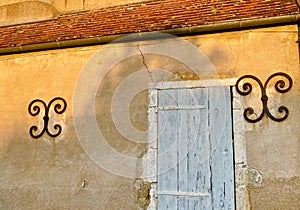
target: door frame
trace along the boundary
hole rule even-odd
[[[235,85],[238,78],[230,78],[228,79],[219,79],[205,80],[185,81],[165,82],[149,83],[148,120],[148,148],[144,165],[144,173],[145,181],[151,183],[150,198],[151,196],[150,204],[148,209],[156,209],[157,185],[157,137],[157,97],[158,90],[167,89],[190,88],[200,88],[222,86],[231,86],[232,110],[233,149],[234,157],[235,194],[235,205],[236,209],[243,210],[250,209],[249,198],[247,192],[247,184],[248,178],[247,176],[248,172],[246,151],[245,132],[246,125],[243,116],[243,102],[241,96],[235,91]]]

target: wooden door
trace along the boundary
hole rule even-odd
[[[234,201],[234,178],[232,132],[231,97],[230,87],[210,87],[208,88],[189,88],[158,90],[158,153],[158,209],[161,210],[187,210],[222,209],[227,210],[235,208]]]

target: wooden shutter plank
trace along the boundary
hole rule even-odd
[[[192,192],[196,192],[209,193],[210,185],[210,179],[209,156],[210,147],[209,140],[207,133],[208,129],[208,110],[207,110],[195,111],[197,110],[189,111],[189,118],[183,123],[187,124],[188,130],[187,129],[188,137],[187,139],[189,147],[188,161],[189,167],[188,180],[189,186],[188,191]],[[207,106],[208,97],[205,89],[196,88],[195,90],[194,99],[199,100],[195,103],[205,103],[205,106]]]
[[[208,128],[208,102],[207,90],[199,88],[193,89],[181,89],[178,93],[178,106],[188,106],[193,107],[201,106],[206,107],[206,109],[194,110],[180,110],[181,120],[179,138],[182,143],[186,145],[184,150],[182,149],[185,145],[180,145],[180,150],[186,157],[179,163],[180,169],[186,169],[183,175],[181,170],[179,170],[179,178],[182,174],[182,178],[179,181],[179,190],[190,192],[206,194],[206,197],[185,197],[188,202],[181,202],[186,204],[186,209],[194,209],[194,207],[200,208],[200,205],[211,206],[210,189],[210,178],[209,155],[209,139],[207,134]]]
[[[233,158],[232,133],[231,108],[231,102],[230,87],[215,87],[210,89],[210,94],[209,99],[210,105],[209,109],[210,113],[210,137],[211,147],[212,189],[212,201],[214,209],[234,209],[234,181]]]
[[[178,166],[178,192],[188,192],[188,179],[187,181],[188,173],[188,165],[187,161],[188,145],[186,139],[187,139],[187,135],[186,131],[188,128],[186,123],[182,123],[186,121],[186,113],[190,111],[191,110],[179,110],[178,113],[179,126],[178,131],[178,161],[179,159]],[[179,88],[178,93],[178,106],[181,107],[189,105],[187,102],[189,97],[185,91]],[[178,199],[178,209],[187,209],[188,200],[188,196],[180,196]]]
[[[178,115],[177,110],[167,110],[169,111],[159,112],[158,119],[158,138],[160,139],[158,142],[158,191],[177,191],[177,143]],[[160,107],[173,105],[177,105],[178,96],[177,95],[177,90],[163,90],[159,91],[158,98],[158,102]],[[177,209],[177,196],[163,195],[158,195],[158,205],[159,209]]]

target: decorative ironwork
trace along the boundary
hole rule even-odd
[[[52,105],[54,105],[53,110],[54,108],[55,113],[60,114],[64,113],[67,107],[67,103],[64,99],[60,97],[56,97],[51,100],[48,104],[48,107],[45,102],[40,99],[36,99],[34,100],[29,104],[28,111],[32,116],[36,116],[41,112],[41,108],[44,108],[45,113],[43,118],[44,122],[44,126],[42,130],[39,134],[34,134],[38,129],[39,128],[35,125],[31,127],[29,131],[30,135],[34,138],[40,138],[45,132],[51,137],[56,137],[61,133],[62,129],[61,125],[57,124],[54,125],[53,129],[58,131],[54,134],[51,133],[48,128],[49,118],[49,111]],[[38,106],[37,104],[41,104],[43,107]]]
[[[251,79],[255,81],[259,84],[261,91],[261,95],[262,95],[261,99],[263,107],[262,113],[255,119],[251,118],[248,117],[254,114],[254,112],[253,108],[249,107],[244,110],[244,117],[247,121],[251,123],[255,123],[259,121],[263,118],[265,113],[271,119],[277,122],[279,122],[283,121],[288,117],[289,113],[289,112],[288,108],[284,106],[280,106],[278,109],[279,114],[280,113],[284,113],[282,117],[277,118],[270,113],[268,106],[268,97],[266,91],[269,82],[275,77],[284,77],[288,82],[287,86],[284,80],[280,79],[276,81],[275,86],[276,91],[280,93],[285,93],[289,91],[292,87],[293,83],[292,79],[288,74],[281,72],[271,74],[264,84],[256,77],[252,75],[245,75],[243,76],[238,79],[235,86],[238,93],[244,96],[249,95],[252,91],[252,85],[248,82],[244,83],[242,86],[242,91],[239,87],[240,82],[245,79]]]

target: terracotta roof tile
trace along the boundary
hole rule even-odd
[[[137,32],[145,32],[204,25],[231,21],[252,19],[299,14],[299,10],[295,1],[279,0],[225,0],[221,1],[207,0],[164,0],[105,8],[97,10],[64,15],[52,20],[20,25],[0,27],[0,48],[19,46],[43,43],[78,39],[83,38],[104,36]]]

